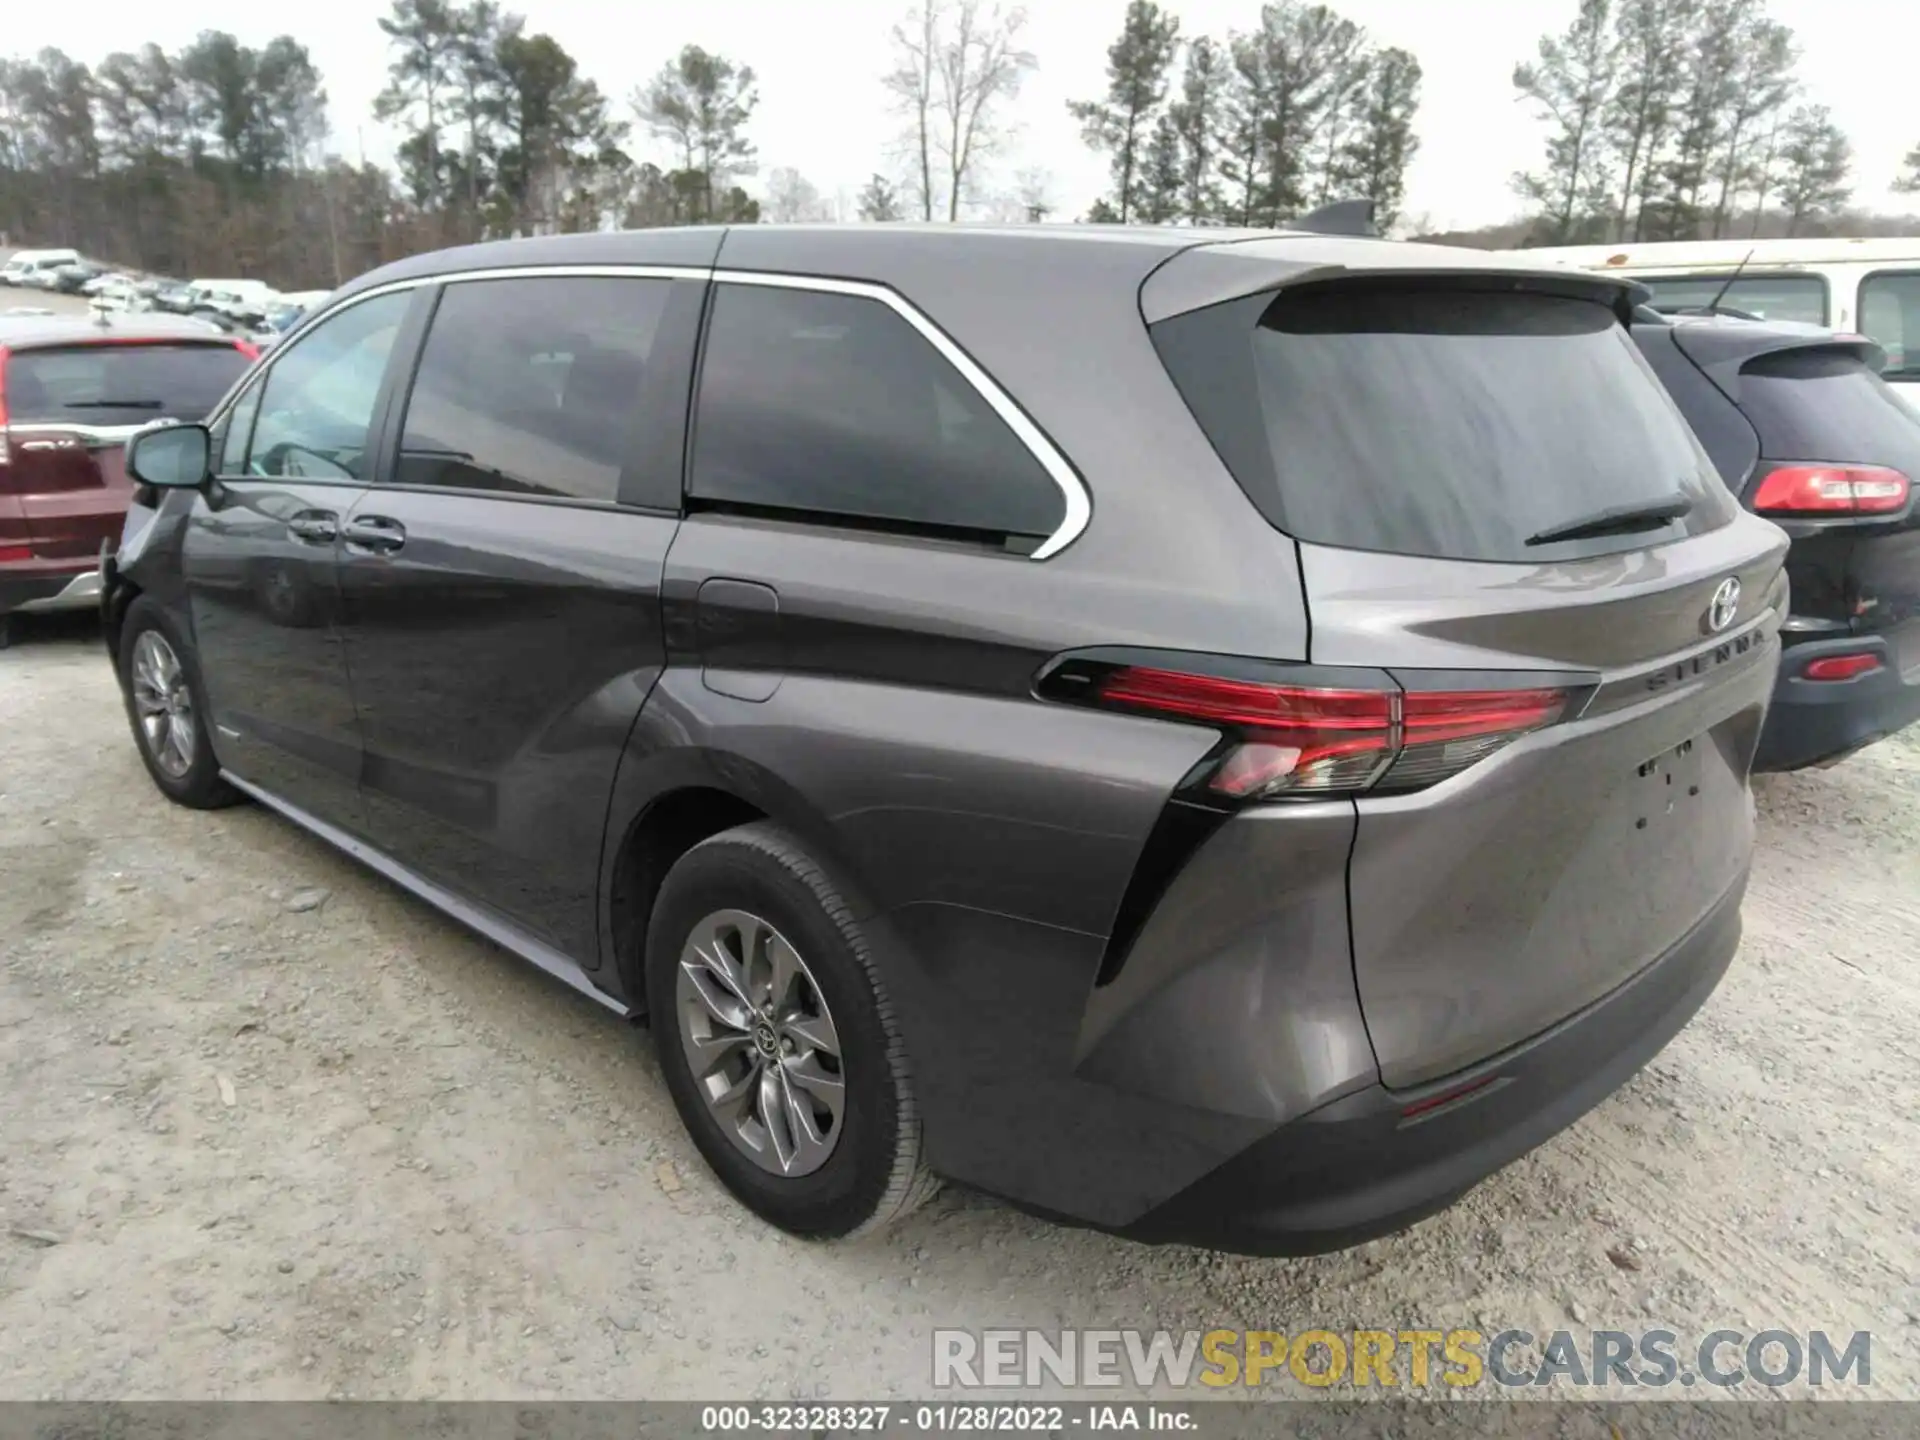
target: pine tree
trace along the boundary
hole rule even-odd
[[[1180,98],[1169,107],[1169,118],[1178,138],[1181,173],[1181,212],[1190,225],[1219,221],[1222,198],[1216,176],[1223,96],[1227,84],[1222,48],[1207,36],[1194,39],[1187,48]]]
[[[1169,71],[1178,45],[1179,21],[1151,0],[1129,0],[1121,35],[1108,49],[1108,96],[1102,101],[1069,101],[1068,110],[1081,123],[1083,138],[1090,147],[1112,154],[1113,204],[1121,223],[1126,223],[1145,197],[1146,152],[1156,117],[1166,97]]]
[[[1342,156],[1343,176],[1354,194],[1374,202],[1376,226],[1383,234],[1397,221],[1404,196],[1406,170],[1420,145],[1412,127],[1417,112],[1422,74],[1418,61],[1406,50],[1387,48],[1370,59],[1363,91],[1358,125]]]
[[[1544,36],[1538,41],[1536,60],[1515,66],[1511,84],[1552,126],[1544,171],[1515,175],[1514,187],[1526,199],[1542,207],[1547,243],[1565,243],[1574,238],[1583,210],[1607,164],[1602,132],[1604,117],[1614,91],[1618,51],[1611,27],[1612,0],[1581,0],[1572,26],[1560,37]]]
[[[1851,143],[1832,119],[1827,106],[1815,105],[1798,107],[1787,120],[1780,150],[1781,170],[1779,197],[1787,216],[1787,235],[1796,235],[1807,220],[1842,209],[1852,192],[1848,178],[1851,167]]]

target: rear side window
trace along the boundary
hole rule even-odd
[[[1770,459],[1885,465],[1920,479],[1920,418],[1860,358],[1840,350],[1798,349],[1761,357],[1741,368],[1738,402],[1760,437],[1762,455]]]
[[[1064,521],[1064,497],[1038,461],[972,385],[908,322],[883,302],[868,297],[723,283],[715,294],[701,374],[690,490],[696,499],[774,512],[949,532],[1029,552]]]
[[[1251,500],[1275,526],[1303,541],[1355,549],[1478,561],[1541,561],[1633,550],[1728,522],[1735,508],[1694,437],[1611,310],[1593,301],[1540,293],[1376,286],[1309,287],[1283,293],[1259,314],[1263,297],[1180,316],[1155,326],[1155,343],[1194,413]],[[1678,491],[1693,503],[1684,519],[1650,530],[1530,544],[1532,538],[1609,511],[1670,502]]]
[[[1828,292],[1824,277],[1810,274],[1785,275],[1745,275],[1734,279],[1729,287],[1727,275],[1668,276],[1664,277],[1630,276],[1652,292],[1655,306],[1666,310],[1701,309],[1718,302],[1720,307],[1742,311],[1761,319],[1821,325],[1827,324]]]
[[[1920,381],[1920,271],[1875,273],[1862,280],[1859,291],[1860,329],[1884,348],[1888,357],[1884,378]]]
[[[405,484],[610,502],[616,500],[650,354],[673,285],[670,281],[633,278],[554,276],[448,284],[435,311],[408,403],[395,482]]]
[[[204,418],[248,365],[246,356],[229,344],[101,344],[17,351],[6,360],[5,397],[11,419],[21,422],[70,422],[95,426],[134,424],[162,417],[193,422]]]

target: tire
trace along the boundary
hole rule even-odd
[[[938,1188],[921,1159],[921,1128],[904,1048],[876,964],[848,907],[823,871],[790,833],[768,821],[722,832],[687,851],[668,873],[654,904],[646,942],[646,987],[653,1037],[667,1085],[685,1126],[710,1168],[735,1196],[763,1219],[799,1237],[822,1240],[849,1238],[876,1231],[911,1212]],[[761,1022],[738,1003],[740,990],[720,984],[712,965],[682,963],[697,935],[709,951],[725,947],[729,960],[778,954],[781,941],[799,958],[782,1002]],[[725,1058],[704,1080],[696,1077],[687,1035],[700,1024],[725,1041],[711,1050]],[[759,1000],[767,991],[753,982],[774,977],[773,963],[756,961],[745,988]],[[795,1105],[810,1111],[817,1144],[806,1144],[793,1118]],[[739,1104],[715,1108],[702,1084],[747,1097]],[[734,1021],[700,999],[696,972]],[[740,1080],[741,1074],[767,1076],[771,1094]],[[830,1113],[834,1074],[841,1084],[839,1113]],[[774,1101],[774,1125],[762,1123],[768,1097]]]
[[[244,797],[222,778],[207,726],[208,708],[194,655],[172,620],[149,598],[141,596],[128,607],[122,624],[119,663],[123,696],[137,748],[156,787],[173,802],[195,809],[216,809],[236,804]],[[183,745],[167,738],[183,725],[189,738],[184,744],[186,764],[180,765]],[[165,695],[159,694],[174,669],[178,681]],[[149,635],[156,638],[150,645],[142,642]],[[171,657],[172,671],[164,662]]]

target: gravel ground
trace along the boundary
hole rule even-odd
[[[647,1398],[927,1396],[932,1327],[1451,1328],[1871,1329],[1875,1395],[1920,1398],[1920,735],[1885,743],[1833,770],[1760,783],[1761,842],[1740,959],[1704,1012],[1640,1077],[1570,1130],[1411,1233],[1312,1261],[1263,1261],[1132,1244],[1052,1226],[953,1188],[886,1237],[827,1248],[782,1239],[730,1202],[683,1137],[643,1035],[256,807],[201,815],[167,805],[142,773],[95,632],[80,621],[40,623],[0,657],[0,1360],[0,1398]]]

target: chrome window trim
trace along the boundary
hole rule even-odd
[[[1083,533],[1091,519],[1092,497],[1077,471],[1017,402],[935,322],[891,287],[875,282],[775,272],[635,263],[528,265],[429,274],[394,281],[359,292],[302,317],[301,323],[276,343],[263,360],[207,419],[210,427],[221,424],[246,387],[259,383],[280,357],[312,328],[357,303],[427,285],[447,285],[499,279],[579,277],[691,280],[846,295],[880,302],[905,321],[965,379],[1032,455],[1060,491],[1066,508],[1061,524],[1026,558],[1040,562],[1062,551]]]
[[[711,274],[714,282],[844,295],[878,301],[902,318],[953,366],[1026,447],[1061,492],[1066,510],[1060,526],[1027,558],[1033,561],[1045,560],[1065,548],[1084,531],[1091,518],[1091,498],[1078,473],[1018,404],[950,337],[912,303],[891,288],[880,283],[770,272],[715,269]]]
[[[16,422],[7,427],[12,435],[64,434],[77,436],[88,445],[107,445],[123,442],[154,421],[150,420],[110,426],[52,421]]]

